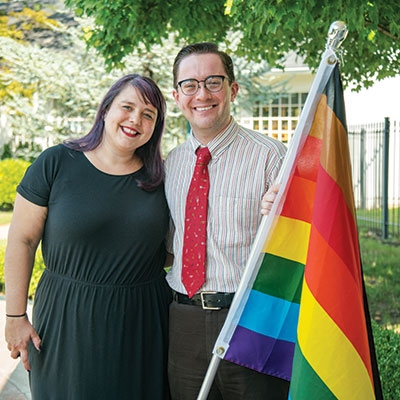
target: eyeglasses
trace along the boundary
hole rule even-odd
[[[181,88],[183,94],[188,96],[192,96],[196,94],[200,88],[200,83],[203,82],[205,87],[208,91],[213,93],[221,91],[223,86],[224,80],[229,78],[221,75],[212,75],[200,81],[193,78],[180,81],[177,85]]]

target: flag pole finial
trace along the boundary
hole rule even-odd
[[[326,49],[332,50],[334,53],[338,49],[347,36],[348,31],[347,27],[343,21],[334,21],[330,26],[328,33],[328,41],[327,39]]]

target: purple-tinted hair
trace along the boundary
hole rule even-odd
[[[163,181],[164,177],[164,171],[163,162],[161,154],[161,141],[165,123],[166,104],[165,99],[159,88],[154,81],[150,78],[135,74],[129,74],[115,82],[104,97],[98,108],[94,123],[88,134],[80,138],[67,140],[63,143],[67,147],[79,151],[84,152],[92,150],[98,147],[103,139],[104,123],[104,117],[110,108],[113,101],[128,84],[137,89],[145,103],[153,105],[157,110],[157,118],[153,134],[150,140],[145,144],[136,150],[136,154],[140,157],[144,165],[145,171],[145,178],[138,180],[138,185],[143,189],[149,191],[153,190],[159,186]]]

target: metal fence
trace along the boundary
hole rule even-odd
[[[378,235],[384,240],[388,239],[400,243],[400,216],[399,212],[400,202],[400,121],[392,121],[387,117],[383,122],[348,127],[350,152],[351,153],[352,169],[355,203],[357,211],[357,219],[359,227],[365,228]]]

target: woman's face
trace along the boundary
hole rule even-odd
[[[139,90],[128,84],[115,98],[104,118],[104,140],[106,144],[110,145],[119,151],[128,151],[132,153],[151,139],[156,123],[158,110],[152,104],[144,102]]]

